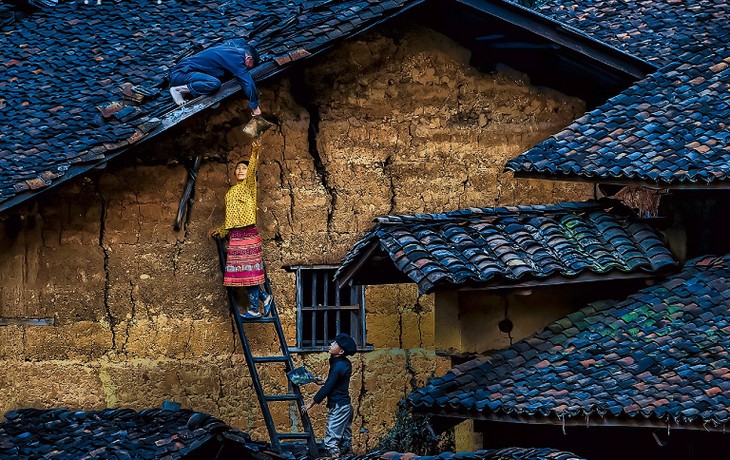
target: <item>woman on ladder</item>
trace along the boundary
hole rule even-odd
[[[213,237],[229,237],[224,277],[224,285],[228,287],[245,287],[249,297],[249,310],[242,316],[247,319],[260,318],[259,302],[263,303],[263,316],[269,316],[272,296],[266,292],[264,285],[265,279],[261,239],[256,226],[257,204],[257,171],[261,146],[257,138],[252,145],[252,151],[249,161],[239,161],[235,167],[234,174],[238,183],[230,188],[225,197],[226,215],[223,226],[210,232]]]

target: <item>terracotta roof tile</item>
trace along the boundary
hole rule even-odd
[[[0,423],[0,457],[6,460],[36,458],[75,459],[97,459],[120,458],[151,459],[165,458],[172,459],[182,458],[191,453],[213,456],[219,451],[223,443],[228,443],[230,450],[249,458],[254,458],[254,454],[267,448],[267,444],[252,442],[247,434],[230,427],[220,420],[209,415],[185,410],[175,411],[152,409],[136,412],[130,409],[111,409],[87,412],[64,409],[48,410],[24,409],[5,413],[6,422]],[[208,445],[213,451],[205,450],[204,445]],[[216,446],[210,446],[211,440]]]
[[[730,3],[726,0],[641,1],[628,2],[621,0],[588,0],[577,2],[566,0],[551,0],[541,4],[538,11],[560,22],[568,25],[592,37],[628,53],[653,63],[660,67],[673,62],[675,58],[687,50],[692,51],[707,47],[713,48],[723,46],[727,43],[723,36],[730,31]]]
[[[573,277],[586,272],[602,274],[613,272],[653,274],[675,268],[678,264],[654,229],[640,221],[625,208],[614,201],[494,208],[471,208],[445,213],[379,217],[375,226],[349,252],[335,276],[340,276],[364,257],[373,246],[391,260],[395,268],[417,283],[421,292],[430,292],[439,289],[489,284],[510,284],[532,279],[544,279],[557,275]]]
[[[574,122],[562,131],[507,163],[506,168],[518,174],[543,174],[564,177],[579,177],[588,180],[612,179],[641,181],[665,185],[708,184],[726,181],[730,178],[730,70],[722,69],[721,63],[730,56],[730,48],[706,49],[699,53],[691,51],[675,57],[676,61],[639,82]]]
[[[275,59],[302,50],[315,53],[329,46],[331,40],[349,36],[422,0],[374,1],[359,0],[303,2],[282,2],[274,0],[237,0],[225,2],[128,0],[121,7],[115,2],[32,1],[30,2],[43,9],[23,17],[6,4],[0,4],[0,94],[0,206],[20,192],[30,189],[25,180],[36,186],[51,184],[48,174],[41,184],[37,177],[50,172],[56,182],[64,179],[74,164],[103,162],[108,155],[142,139],[151,129],[141,132],[140,125],[153,122],[177,108],[162,84],[168,70],[182,55],[194,51],[195,46],[206,47],[223,38],[245,37],[256,43],[263,63],[251,72],[258,81],[278,71]],[[115,101],[127,103],[128,107],[104,120],[97,109]],[[89,151],[98,145],[107,145],[107,151],[88,156]]]
[[[472,411],[533,416],[586,417],[594,414],[658,419],[681,424],[724,424],[730,421],[730,400],[726,396],[730,364],[730,254],[723,257],[708,256],[689,261],[683,270],[660,284],[645,289],[616,304],[589,306],[550,325],[541,332],[506,349],[460,365],[409,395],[408,401],[420,411],[467,416]],[[526,358],[522,365],[510,357],[516,353]]]
[[[523,448],[514,447],[510,448],[482,450],[472,452],[446,452],[436,455],[420,456],[409,453],[385,452],[375,452],[360,456],[354,456],[340,457],[340,460],[579,460],[582,458],[572,453],[549,448]]]

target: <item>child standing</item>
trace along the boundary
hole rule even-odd
[[[308,411],[315,404],[322,402],[326,396],[328,410],[326,430],[324,444],[329,456],[337,457],[349,450],[351,445],[352,435],[351,426],[353,418],[353,407],[351,403],[349,392],[349,384],[352,372],[352,364],[346,357],[356,353],[356,345],[353,339],[348,335],[343,333],[336,336],[335,340],[331,343],[329,351],[330,356],[329,361],[330,367],[327,379],[320,390],[315,394],[313,401],[305,405],[304,410]]]

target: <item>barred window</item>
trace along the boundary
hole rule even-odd
[[[295,351],[326,351],[334,338],[340,333],[348,333],[355,341],[359,350],[366,350],[366,335],[364,290],[363,286],[344,286],[338,289],[337,284],[332,278],[337,268],[336,266],[298,266],[293,268],[296,273],[297,289],[297,343]]]

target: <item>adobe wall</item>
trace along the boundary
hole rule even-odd
[[[223,197],[230,184],[231,161],[248,155],[250,148],[240,129],[246,120],[246,103],[237,99],[210,110],[142,146],[125,160],[45,193],[37,200],[0,217],[0,317],[54,317],[55,326],[0,326],[0,413],[19,407],[67,407],[83,409],[159,407],[165,399],[179,401],[185,407],[214,414],[262,439],[266,436],[238,344],[234,340],[214,247],[206,234],[223,220]],[[583,185],[527,181],[519,184],[501,170],[505,161],[556,131],[584,112],[582,101],[531,86],[524,76],[511,73],[484,75],[469,66],[469,52],[439,34],[416,28],[402,28],[369,35],[345,44],[323,58],[306,62],[307,71],[295,72],[262,85],[263,108],[279,125],[263,139],[263,160],[259,176],[259,217],[265,256],[290,344],[295,338],[295,278],[281,267],[294,264],[337,263],[378,214],[434,212],[470,206],[489,206],[589,198],[591,189]],[[448,360],[434,356],[433,296],[419,296],[413,285],[371,287],[366,291],[368,339],[376,351],[354,357],[352,392],[356,410],[354,429],[357,449],[371,448],[391,424],[397,402],[414,386],[447,369]],[[193,206],[184,230],[174,233],[172,226],[187,173],[182,162],[200,153],[206,157],[197,181]],[[250,335],[262,353],[274,340],[265,325],[256,325]],[[297,359],[325,374],[326,355],[300,355]],[[280,371],[265,372],[268,389],[284,386]],[[312,411],[319,436],[323,436],[324,407]],[[282,424],[290,423],[287,407],[275,411]]]
[[[598,283],[580,283],[568,286],[535,286],[509,290],[475,290],[436,292],[435,297],[435,322],[434,345],[439,352],[455,356],[467,356],[505,348],[540,331],[547,325],[592,303],[610,302],[614,303],[647,286],[648,282],[644,280],[620,280]],[[498,323],[506,319],[511,322],[512,330],[501,330]]]

